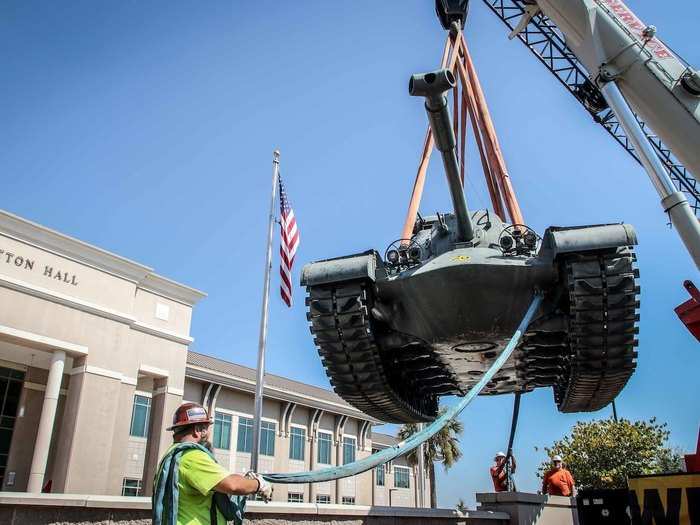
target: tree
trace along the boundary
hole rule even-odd
[[[456,506],[456,510],[463,514],[467,512],[467,507],[463,499],[460,498]]]
[[[666,473],[681,472],[683,468],[683,457],[684,453],[683,450],[678,447],[668,447],[661,450],[657,458],[657,472],[662,473]]]
[[[577,422],[572,429],[571,434],[556,442],[550,447],[544,447],[548,457],[559,454],[574,477],[578,488],[626,488],[629,476],[651,474],[680,470],[681,457],[677,450],[667,447],[667,441],[670,434],[665,423],[659,425],[654,417],[647,421],[630,421],[622,418],[617,422],[611,419],[588,422]],[[548,459],[539,466],[538,473],[540,478],[552,466]]]
[[[453,418],[445,427],[424,443],[424,461],[429,473],[431,508],[437,508],[437,501],[434,462],[441,462],[446,472],[461,458],[462,454],[460,449],[458,436],[463,433],[463,424],[459,421]],[[416,423],[409,423],[402,426],[397,435],[402,441],[419,431]],[[418,461],[417,453],[420,447],[406,455],[409,465],[416,465]],[[438,416],[442,415],[446,409],[441,407]]]

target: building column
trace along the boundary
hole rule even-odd
[[[344,442],[343,437],[345,425],[349,416],[337,415],[334,432],[334,441],[336,445],[336,465],[339,466],[343,464],[343,456]],[[335,484],[336,493],[335,496],[336,504],[342,504],[342,492],[341,479],[336,479]]]
[[[129,457],[129,441],[132,415],[137,384],[137,378],[123,377],[115,394],[116,416],[114,420],[113,436],[111,442],[111,448],[109,458],[109,474],[106,487],[105,494],[110,495],[120,495],[122,491],[123,477],[133,477],[126,475],[127,464],[131,461]]]
[[[315,459],[314,455],[315,449],[316,435],[313,428],[313,422],[309,426],[309,470],[312,471],[315,469]],[[315,484],[312,482],[308,484],[309,503],[315,503],[315,497],[316,493],[314,489]]]
[[[152,492],[153,479],[161,456],[172,443],[172,433],[164,430],[171,425],[174,412],[182,402],[182,391],[177,391],[168,385],[168,377],[155,377],[154,382],[151,406],[151,414],[146,452],[144,463],[144,472],[142,480],[143,496],[150,496]]]
[[[48,458],[53,429],[66,357],[66,353],[61,350],[55,350],[52,355],[41,414],[30,471],[27,491],[31,493],[40,493],[42,489]]]
[[[312,471],[316,468],[317,440],[318,436],[317,435],[321,419],[323,417],[324,411],[320,409],[315,409],[311,414],[308,422],[309,440],[309,470]],[[316,491],[315,483],[309,483],[309,503],[315,503]]]

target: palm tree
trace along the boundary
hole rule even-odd
[[[467,507],[463,499],[460,498],[456,506],[456,510],[463,514],[467,512]]]
[[[446,472],[461,458],[462,454],[460,449],[458,436],[463,433],[463,424],[456,419],[452,419],[445,427],[424,443],[424,460],[429,472],[431,508],[436,508],[437,502],[434,462],[441,462]],[[400,439],[404,440],[419,431],[416,423],[409,423],[402,426],[398,434]],[[417,451],[421,449],[418,448],[406,455],[408,463],[415,466],[418,461]],[[438,417],[447,409],[441,407]]]

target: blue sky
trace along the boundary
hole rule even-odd
[[[92,2],[4,2],[0,19],[0,122],[0,170],[3,175],[2,208],[151,266],[164,275],[206,291],[210,296],[195,308],[192,330],[196,350],[254,367],[256,353],[272,151],[280,147],[282,170],[302,234],[297,270],[306,261],[383,247],[399,236],[427,122],[421,102],[406,95],[409,75],[436,67],[445,37],[434,15],[432,0],[389,2]],[[467,35],[526,221],[541,233],[547,226],[626,221],[638,228],[642,297],[638,370],[618,400],[619,414],[629,418],[657,417],[670,424],[672,444],[694,450],[698,427],[700,349],[676,318],[672,308],[687,298],[681,281],[698,276],[675,233],[669,230],[654,191],[642,169],[602,131],[520,43],[507,40],[505,27],[477,0],[471,9]],[[460,497],[473,504],[473,493],[491,489],[487,469],[494,452],[506,446],[512,398],[479,398],[462,414],[464,459],[448,473],[438,472],[439,504],[451,507]],[[296,287],[294,308],[287,310],[275,294],[271,304],[268,371],[326,387],[328,383],[306,326],[303,289]],[[524,396],[515,450],[520,461],[517,480],[521,489],[536,490],[535,466],[544,458],[541,447],[562,436],[576,421],[609,416],[609,410],[583,415],[557,413],[549,389]],[[691,64],[700,65],[696,34],[700,5],[692,1],[654,2],[631,0],[627,3]],[[439,161],[432,164],[421,211],[448,210],[450,202]],[[471,147],[467,197],[472,208],[486,205],[477,156]]]

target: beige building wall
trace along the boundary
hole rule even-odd
[[[422,480],[417,466],[412,466],[407,462],[405,457],[400,457],[383,466],[384,474],[384,483],[380,485],[377,480],[380,476],[379,467],[372,472],[373,480],[373,505],[381,506],[430,507],[430,483],[427,470],[423,473]],[[397,444],[399,440],[395,437],[384,434],[375,434],[373,445],[374,450],[380,450]],[[403,480],[408,479],[408,487],[403,486],[399,482],[397,473],[404,473]]]
[[[159,390],[154,390],[153,421],[160,420],[182,399],[192,307],[205,294],[155,275],[151,269],[0,210],[0,359],[27,370],[4,478],[3,490],[27,490],[33,460],[41,487],[50,482],[53,492],[111,494],[121,490],[121,476],[126,462],[133,394],[139,377],[151,377],[159,381]],[[63,387],[55,417],[49,417],[54,410],[46,409],[47,419],[41,433],[32,440],[48,446],[48,461],[41,460],[47,446],[32,451],[24,439],[37,430],[42,411],[53,404],[51,395],[41,395],[52,357],[63,366]],[[169,441],[162,424],[157,424],[147,463],[150,468]],[[43,378],[33,368],[44,369]]]

